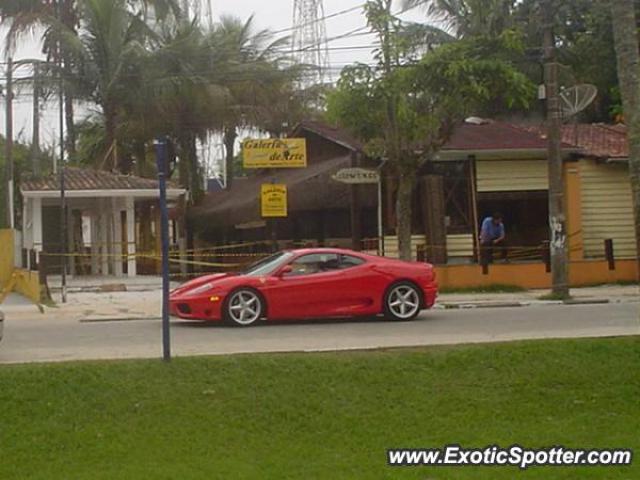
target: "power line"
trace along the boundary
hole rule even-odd
[[[310,21],[301,25],[299,25],[304,27],[320,22],[343,15],[364,8],[365,4],[364,3],[353,7],[336,12],[332,14],[322,16],[316,19]],[[276,35],[293,31],[297,27],[291,27],[271,32],[271,34]]]

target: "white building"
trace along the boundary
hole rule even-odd
[[[116,174],[98,170],[67,167],[65,171],[67,242],[66,254],[61,256],[61,203],[59,175],[51,175],[36,179],[25,179],[21,186],[23,201],[23,248],[33,254],[27,255],[28,268],[35,261],[39,266],[46,257],[47,270],[51,273],[53,268],[59,268],[61,258],[66,258],[69,275],[136,276],[147,268],[152,270],[159,264],[155,257],[160,249],[159,232],[158,181],[134,176]],[[171,236],[175,246],[183,251],[185,247],[182,209],[186,190],[167,184],[167,197],[173,210],[178,213],[172,221]]]

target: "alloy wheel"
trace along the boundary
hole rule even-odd
[[[408,319],[414,316],[420,307],[420,299],[417,291],[412,286],[406,285],[399,285],[391,291],[388,297],[388,308],[393,315],[400,319]]]
[[[251,324],[258,320],[262,313],[262,304],[260,299],[256,293],[246,290],[242,290],[232,295],[228,305],[228,314],[231,320],[236,324],[246,326]]]

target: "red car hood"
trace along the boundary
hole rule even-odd
[[[181,285],[169,293],[172,295],[179,295],[184,293],[190,290],[198,287],[206,283],[210,283],[215,282],[228,277],[234,276],[237,274],[229,273],[220,273],[216,274],[206,275],[189,281]]]

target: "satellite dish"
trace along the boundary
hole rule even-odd
[[[595,99],[598,92],[596,86],[589,84],[580,84],[563,90],[559,95],[562,113],[565,118],[569,118],[573,117],[588,107]]]

